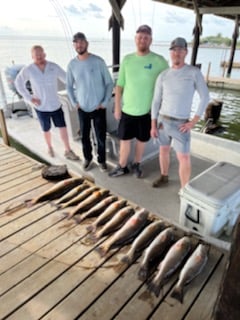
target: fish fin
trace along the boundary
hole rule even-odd
[[[146,267],[141,267],[138,272],[138,278],[139,280],[144,281],[146,280],[148,275],[148,271]]]
[[[154,293],[156,297],[158,297],[160,293],[161,285],[155,283],[154,280],[150,282],[149,282],[147,286],[149,291]]]
[[[100,254],[100,257],[104,257],[106,255],[106,251],[103,246],[98,246],[98,248],[97,246],[95,250]]]
[[[174,298],[180,302],[181,303],[183,303],[183,288],[181,287],[175,287],[172,292],[170,296],[173,298]]]

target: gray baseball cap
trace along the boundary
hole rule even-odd
[[[175,48],[175,47],[179,47],[182,48],[187,49],[187,43],[185,39],[180,37],[179,37],[175,39],[171,42],[170,47],[169,49],[171,50]]]
[[[139,26],[139,27],[136,31],[136,33],[146,33],[150,35],[152,35],[152,30],[150,26],[146,25],[143,25]]]
[[[76,42],[78,40],[83,40],[87,41],[87,39],[84,33],[80,32],[76,33],[73,37],[73,42]]]

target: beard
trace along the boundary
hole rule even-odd
[[[80,55],[84,55],[87,51],[87,46],[86,48],[77,50],[77,53]]]

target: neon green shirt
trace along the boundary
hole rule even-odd
[[[119,74],[117,82],[117,85],[123,88],[123,104],[122,111],[127,114],[131,115],[136,116],[144,115],[150,112],[154,89],[156,79],[160,72],[168,68],[168,64],[166,60],[162,56],[152,52],[144,56],[140,56],[135,53],[129,54],[125,56],[120,66]]]

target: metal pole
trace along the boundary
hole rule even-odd
[[[8,135],[5,119],[4,112],[3,110],[6,109],[7,103],[6,97],[3,85],[1,74],[1,71],[0,73],[0,127],[4,143],[9,146],[10,146],[9,136]]]

